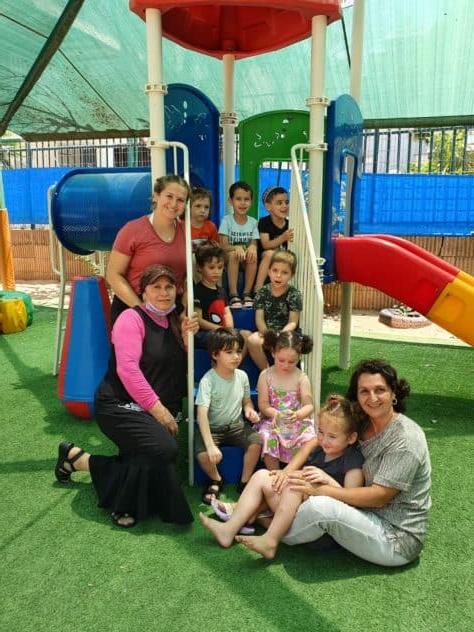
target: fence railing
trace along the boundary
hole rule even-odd
[[[419,129],[382,129],[364,130],[363,153],[363,171],[367,173],[410,173],[421,174],[425,173],[434,174],[474,174],[474,127],[459,126]]]
[[[61,167],[140,167],[150,165],[150,152],[145,138],[119,138],[117,139],[98,139],[62,141],[22,142],[14,144],[10,142],[3,144],[0,138],[0,168],[8,169]]]
[[[474,127],[466,126],[455,126],[451,127],[380,129],[364,129],[363,156],[363,170],[368,173],[431,173],[454,174],[474,174]],[[114,138],[106,139],[30,142],[21,141],[14,143],[0,140],[0,169],[14,169],[36,167],[129,167],[149,166],[150,156],[145,138]],[[273,168],[289,168],[289,163],[271,163]],[[238,160],[238,133],[236,142]]]

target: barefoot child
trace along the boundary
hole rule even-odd
[[[276,250],[288,248],[288,242],[292,241],[294,233],[289,227],[288,218],[289,199],[287,190],[279,186],[272,186],[265,189],[262,197],[262,201],[269,215],[261,218],[258,223],[259,237],[259,265],[255,285],[255,292],[263,286],[267,278],[271,258]]]
[[[302,297],[301,292],[291,285],[290,281],[296,270],[296,255],[290,251],[278,250],[272,256],[268,272],[270,279],[270,283],[262,287],[255,295],[254,306],[256,310],[256,321],[257,331],[248,338],[248,349],[251,357],[260,370],[268,368],[268,361],[263,349],[263,337],[266,331],[271,329],[279,332],[283,331],[288,332],[296,330],[298,326],[300,313],[302,309]]]
[[[214,536],[220,545],[227,548],[236,540],[269,560],[274,558],[279,544],[289,529],[300,505],[318,485],[329,485],[339,487],[361,487],[364,482],[362,471],[363,457],[355,445],[358,437],[358,425],[355,420],[350,402],[341,396],[331,395],[320,412],[317,438],[305,445],[295,457],[286,470],[273,474],[265,470],[261,470],[254,474],[226,523],[220,523],[200,513],[200,521]],[[267,531],[261,536],[247,536],[237,535],[241,527],[249,521],[265,504],[275,513]],[[306,462],[302,470],[297,470]]]
[[[311,338],[292,331],[283,331],[279,334],[269,329],[264,335],[264,349],[272,352],[275,365],[261,372],[257,385],[259,410],[263,419],[258,427],[262,442],[262,456],[268,470],[280,469],[280,462],[288,463],[297,451],[306,443],[315,438],[315,432],[313,415],[314,409],[310,383],[306,374],[297,367],[302,354],[310,353],[313,345]]]
[[[261,440],[257,432],[246,424],[242,416],[242,409],[246,419],[253,424],[259,422],[259,417],[253,406],[250,396],[249,380],[245,372],[237,368],[241,361],[244,341],[240,333],[234,329],[220,328],[210,334],[208,341],[208,348],[214,366],[201,379],[196,400],[199,430],[195,438],[195,455],[201,467],[210,479],[206,485],[202,498],[204,503],[211,504],[212,500],[219,497],[223,484],[223,480],[216,465],[222,460],[222,453],[218,446],[222,444],[241,446],[245,451],[243,469],[240,482],[237,487],[239,492],[243,490],[254,470],[259,459],[261,449],[260,444]]]
[[[257,270],[257,241],[259,237],[258,227],[256,219],[247,215],[252,203],[253,191],[247,182],[238,181],[231,185],[229,192],[229,200],[233,208],[233,213],[225,215],[219,228],[219,238],[222,246],[228,255],[228,267],[227,271],[230,297],[229,303],[231,308],[246,307],[253,307],[252,291]],[[243,300],[240,298],[237,287],[240,266],[244,268],[244,283]]]

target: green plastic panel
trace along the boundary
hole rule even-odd
[[[258,189],[259,179],[259,169],[263,162],[270,161],[291,161],[291,147],[297,144],[309,142],[309,113],[304,111],[290,110],[277,110],[247,118],[239,124],[239,149],[240,179],[251,185],[255,193],[253,203],[249,214],[258,217],[258,200],[261,194]]]

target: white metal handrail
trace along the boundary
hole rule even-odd
[[[300,325],[303,332],[313,338],[314,345],[313,350],[304,360],[304,367],[312,385],[315,405],[318,410],[321,397],[321,382],[322,350],[323,338],[322,333],[324,301],[321,280],[321,271],[325,260],[316,256],[313,238],[311,232],[301,176],[303,153],[312,150],[316,150],[320,147],[308,144],[299,144],[292,147],[291,152],[291,180],[289,221],[290,227],[294,229],[294,241],[288,245],[294,251],[297,257],[297,268],[294,280],[295,286],[303,293],[303,308],[300,318]]]
[[[52,219],[52,201],[57,185],[53,185],[48,188],[47,197],[48,218],[49,230],[49,246],[50,260],[53,273],[59,277],[59,291],[57,313],[56,317],[55,338],[53,350],[53,362],[52,373],[55,377],[58,374],[62,344],[63,334],[65,328],[64,323],[64,312],[65,290],[67,275],[66,261],[64,252],[64,248],[58,239],[54,230]]]

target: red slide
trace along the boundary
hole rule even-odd
[[[426,316],[447,284],[451,283],[459,273],[459,269],[412,243],[397,237],[385,235],[362,235],[353,237],[340,237],[335,240],[336,270],[338,280],[346,282],[355,282],[375,288],[408,305]]]
[[[346,282],[357,282],[377,289],[413,308],[474,347],[474,277],[470,275],[414,244],[398,237],[383,235],[344,237],[335,239],[335,256],[337,279]]]

